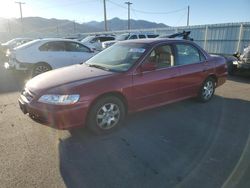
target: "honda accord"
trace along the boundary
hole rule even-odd
[[[221,85],[226,81],[227,69],[224,58],[217,56],[211,56],[200,47],[192,41],[173,39],[143,39],[141,40],[131,40],[120,42],[103,51],[90,59],[86,63],[71,66],[47,72],[37,76],[27,82],[19,98],[19,104],[22,111],[29,114],[33,119],[37,120],[59,129],[68,129],[85,125],[96,133],[107,133],[121,126],[123,121],[127,114],[136,112],[147,109],[190,98],[196,97],[202,102],[207,102],[213,97],[215,88]]]

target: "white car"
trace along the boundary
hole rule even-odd
[[[147,33],[142,33],[138,32],[140,33],[126,33],[119,35],[115,38],[115,40],[108,41],[104,42],[102,42],[102,48],[104,49],[114,44],[118,41],[128,40],[135,39],[139,39],[154,38],[158,37],[160,35]]]
[[[80,41],[82,42],[82,43],[87,46],[93,49],[95,49],[99,51],[103,50],[102,49],[102,42],[115,40],[115,37],[112,35],[96,35],[94,36],[88,36]]]
[[[95,52],[81,43],[73,40],[52,38],[50,39],[38,39],[24,44],[15,48],[7,54],[9,61],[5,63],[5,69],[13,69],[23,71],[31,71],[32,77],[47,71],[74,64],[78,64],[84,62],[96,54]]]
[[[17,38],[13,39],[4,43],[1,44],[1,48],[8,50],[6,49],[12,49],[23,44],[33,40],[32,38]]]

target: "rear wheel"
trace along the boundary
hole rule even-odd
[[[88,128],[93,132],[97,134],[103,134],[111,132],[117,128],[121,126],[125,117],[125,108],[123,103],[119,98],[112,96],[108,96],[100,99],[94,104],[90,110],[87,123]]]
[[[199,93],[199,100],[202,102],[206,102],[210,100],[211,100],[212,96],[213,97],[215,90],[215,80],[212,78],[207,78],[202,85],[202,86]]]
[[[34,77],[45,72],[52,70],[52,69],[48,64],[44,63],[39,63],[35,65],[32,70],[31,76]]]

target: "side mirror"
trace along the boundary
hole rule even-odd
[[[152,71],[156,69],[156,64],[152,62],[145,61],[141,66],[141,70],[142,72],[145,71]]]

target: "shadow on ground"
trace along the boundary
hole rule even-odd
[[[4,65],[0,64],[0,93],[4,93],[20,91],[22,90],[25,84],[29,78],[28,74],[23,73],[25,72],[20,72],[12,70],[7,70],[2,66]]]
[[[160,188],[173,187],[212,188],[221,187],[223,183],[233,170],[240,157],[247,140],[249,132],[249,126],[250,118],[248,114],[243,112],[249,112],[250,102],[236,99],[227,99],[216,96],[209,103],[203,104],[190,100],[185,101],[173,104],[136,114],[129,117],[124,127],[117,131],[111,134],[103,136],[95,136],[83,129],[76,129],[71,131],[71,136],[59,142],[60,166],[61,175],[67,188],[88,187],[108,188],[117,187],[155,187]]]

